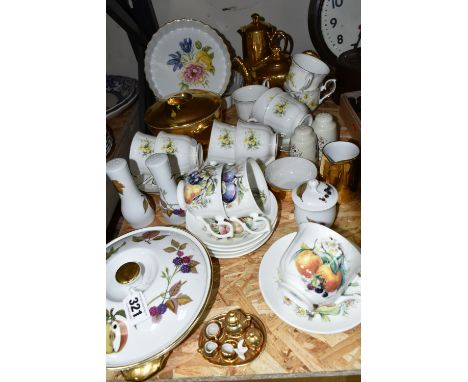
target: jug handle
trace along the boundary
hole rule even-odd
[[[274,42],[275,38],[275,37],[285,41],[284,47],[283,47],[282,51],[288,54],[291,54],[293,47],[293,42],[291,36],[290,36],[286,33],[285,32],[280,30],[276,30],[270,39],[270,49],[272,49],[273,48],[272,43]],[[281,48],[279,41],[277,45]],[[290,45],[289,50],[288,49],[288,45]]]

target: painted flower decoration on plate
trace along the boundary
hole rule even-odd
[[[209,83],[209,76],[215,74],[215,68],[213,64],[214,53],[209,51],[213,49],[207,45],[204,46],[198,39],[193,43],[191,38],[187,37],[180,41],[179,44],[180,50],[178,50],[174,53],[169,54],[169,59],[166,64],[172,67],[173,72],[178,72],[180,90],[186,90],[198,86],[208,87]]]

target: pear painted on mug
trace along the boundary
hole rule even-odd
[[[184,198],[186,203],[189,204],[199,195],[202,193],[203,189],[204,188],[200,185],[195,185],[187,184],[184,189]]]

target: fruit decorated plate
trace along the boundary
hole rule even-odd
[[[190,89],[196,89],[207,90],[222,95],[228,86],[231,74],[231,60],[227,47],[218,33],[208,25],[196,20],[181,19],[169,22],[160,28],[152,37],[145,54],[145,73],[150,87],[157,98],[166,98],[169,94]]]
[[[165,354],[181,342],[196,324],[206,306],[212,285],[212,266],[210,257],[202,244],[192,235],[181,229],[165,226],[145,228],[128,233],[106,244],[106,367],[113,370],[134,368],[147,361],[153,360]],[[147,319],[135,325],[130,325],[128,313],[124,305],[124,299],[132,292],[142,292],[150,313]]]
[[[261,236],[258,241],[255,242],[246,247],[242,248],[238,250],[230,251],[221,251],[214,249],[209,248],[213,256],[217,258],[235,258],[243,256],[251,253],[259,248],[268,241],[268,240],[272,235],[274,231],[273,230],[270,232],[265,234],[265,236]]]
[[[242,230],[242,228],[237,223],[233,222],[235,229],[234,237],[228,238],[217,238],[207,232],[205,227],[194,215],[187,211],[186,214],[186,228],[211,249],[213,248],[217,249],[236,250],[242,249],[259,240],[259,235],[251,234]],[[271,207],[269,213],[266,217],[270,221],[273,229],[276,222],[278,214],[278,206],[277,201],[273,194],[270,191]],[[249,224],[248,217],[245,221],[247,225]]]
[[[352,300],[347,300],[341,303],[324,306],[319,306],[312,312],[299,307],[295,303],[281,295],[277,282],[278,278],[277,270],[279,266],[282,256],[295,237],[295,232],[287,235],[276,241],[267,251],[262,259],[259,271],[259,283],[262,294],[266,302],[270,308],[281,320],[294,327],[305,332],[313,334],[332,334],[346,331],[360,324],[361,320],[361,304],[359,298]],[[342,296],[354,296],[359,297],[361,293],[361,279],[358,274],[350,283]]]

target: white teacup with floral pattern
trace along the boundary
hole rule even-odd
[[[279,286],[282,295],[306,310],[313,311],[315,306],[320,305],[338,304],[346,300],[361,298],[357,296],[343,296],[345,291],[349,284],[361,269],[361,256],[359,248],[344,237],[329,228],[317,223],[301,223],[297,234],[283,255],[278,268]]]
[[[155,153],[164,153],[169,154],[170,162],[173,173],[185,174],[199,167],[203,161],[203,152],[202,147],[195,139],[188,136],[177,134],[170,134],[165,132],[161,132],[156,136],[155,147]]]
[[[235,126],[216,120],[214,120],[211,132],[207,158],[207,162],[214,161],[221,163],[235,163],[236,160],[235,155],[235,142],[236,130]]]
[[[231,96],[234,103],[236,107],[238,117],[246,122],[251,116],[253,106],[259,97],[269,89],[268,82],[264,81],[263,85],[250,85],[242,87],[234,91]]]
[[[284,144],[281,145],[281,150],[289,150],[289,141],[296,127],[302,124],[311,125],[313,121],[313,118],[308,109],[303,103],[298,101],[287,93],[283,92],[275,96],[269,104],[264,117],[264,123],[272,127],[274,131],[282,135]]]
[[[177,199],[181,208],[190,211],[206,228],[215,237],[222,238],[233,237],[234,231],[232,224],[226,220],[228,217],[225,211],[221,195],[221,177],[224,165],[213,162],[205,165],[203,168],[193,171],[185,177],[185,180],[181,180],[177,186]],[[212,222],[206,220],[215,218],[218,226],[223,226],[223,228],[211,229]],[[223,232],[221,235],[217,232]]]
[[[273,87],[275,88],[271,88],[261,95],[256,101],[253,106],[251,117],[247,120],[252,122],[264,123],[264,116],[267,108],[272,99],[277,95],[285,92],[281,88],[277,87]]]
[[[301,102],[307,106],[311,112],[317,109],[320,104],[327,98],[333,94],[336,89],[336,79],[329,79],[319,88],[298,92],[289,92],[295,99]],[[321,92],[325,92],[323,96]]]
[[[170,165],[173,173],[185,174],[201,165],[203,161],[203,153],[202,146],[193,138],[183,135],[170,134],[162,132],[155,136],[137,132],[134,136],[130,147],[129,158],[130,168],[133,175],[145,174],[146,175],[152,175],[145,163],[146,159],[153,154],[158,153],[162,153],[169,154]]]
[[[147,167],[145,163],[146,159],[155,153],[155,145],[156,137],[152,135],[145,134],[140,132],[136,132],[133,138],[130,146],[129,157],[129,166],[131,171],[134,176],[142,174],[151,175],[151,173]]]
[[[265,164],[276,157],[278,146],[278,135],[268,126],[253,122],[246,122],[238,120],[236,129],[235,130],[235,154],[236,164],[247,159],[247,158],[260,159]]]
[[[326,63],[315,57],[301,53],[293,55],[292,61],[284,86],[288,91],[300,92],[301,91],[314,89],[318,88],[325,78],[330,72],[330,70]]]
[[[270,221],[263,215],[267,215],[270,211],[271,203],[269,190],[263,174],[257,162],[253,158],[249,158],[240,164],[230,165],[225,165],[222,175],[222,199],[225,211],[229,219],[233,222],[239,223],[245,231],[253,234],[257,234],[271,231],[271,226]],[[253,218],[248,226],[243,219],[247,217]]]

